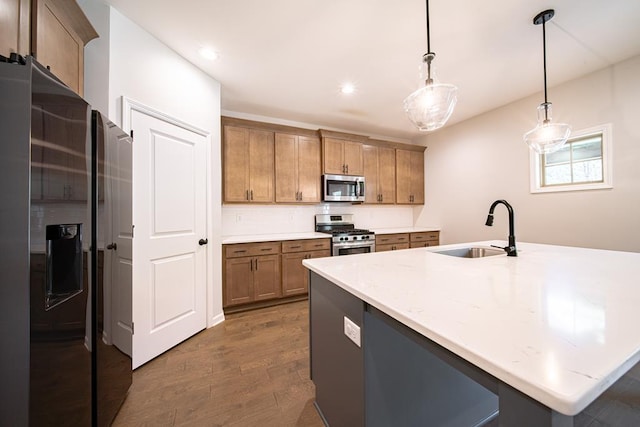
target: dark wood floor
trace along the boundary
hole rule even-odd
[[[113,426],[246,426],[277,427],[298,426],[323,427],[322,422],[313,405],[314,385],[309,379],[308,308],[305,301],[225,316],[226,321],[195,336],[136,370],[129,394]],[[575,427],[621,427],[640,426],[640,364],[632,369],[575,419]],[[498,426],[496,420],[488,426]]]
[[[115,421],[114,426],[292,426],[324,426],[313,405],[314,386],[309,377],[308,302],[303,301],[242,313],[228,315],[223,323],[200,333],[134,371],[133,382],[129,395]]]

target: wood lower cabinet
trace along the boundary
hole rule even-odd
[[[439,231],[432,231],[428,232],[403,233],[387,234],[380,234],[376,235],[376,252],[423,247],[434,246],[439,245]]]
[[[306,298],[308,291],[308,270],[301,264],[304,259],[323,257],[331,255],[330,248],[331,243],[329,238],[322,239],[309,239],[223,245],[223,308],[227,311],[237,311]]]
[[[319,203],[321,199],[320,187],[321,165],[321,158],[320,141],[318,137],[314,137],[280,133],[275,133],[275,203]]]
[[[408,233],[400,233],[396,234],[386,234],[376,235],[376,252],[391,251],[391,250],[408,249],[410,248],[410,241]]]
[[[262,203],[270,203],[274,201],[274,132],[231,126],[224,126],[223,143],[223,202]]]
[[[398,149],[396,151],[396,202],[399,204],[424,204],[424,153],[420,151],[413,151]]]
[[[250,303],[257,301],[277,298],[281,296],[280,253],[280,242],[266,242],[264,243],[254,243],[231,245],[225,245],[224,255],[225,257],[223,277],[224,282],[223,295],[224,307]]]
[[[282,242],[282,290],[283,296],[301,295],[308,293],[308,284],[309,276],[308,271],[302,264],[302,260],[307,259],[325,257],[331,256],[330,246],[331,244],[329,239],[315,239],[313,240],[302,240],[286,241]]]
[[[410,233],[410,248],[424,247],[435,246],[439,245],[439,231],[434,231],[430,232],[426,232]]]

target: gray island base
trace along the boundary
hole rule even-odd
[[[314,272],[310,272],[310,333],[311,377],[316,387],[316,406],[326,425],[333,427],[419,426],[460,427],[482,426],[487,424],[508,427],[568,427],[574,425],[574,417],[561,414],[531,398],[399,322]],[[345,335],[345,316],[359,328],[360,347]]]

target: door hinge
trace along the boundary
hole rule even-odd
[[[134,132],[132,128],[130,131],[130,136],[133,140],[134,134]]]
[[[134,323],[132,320],[131,326],[132,336],[134,333]]]
[[[134,237],[134,231],[135,225],[132,225],[132,240]]]

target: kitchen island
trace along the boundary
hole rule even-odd
[[[311,374],[316,387],[316,404],[328,425],[382,425],[392,419],[395,425],[428,425],[438,418],[438,425],[477,425],[497,416],[500,426],[572,426],[573,418],[640,360],[640,254],[632,253],[520,243],[518,258],[501,255],[475,259],[458,258],[435,252],[465,246],[506,245],[502,242],[475,243],[306,260],[302,263],[311,271],[310,307]]]

